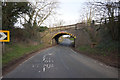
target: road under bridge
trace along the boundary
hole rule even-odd
[[[50,36],[52,44],[59,44],[59,38],[64,35],[70,35],[73,39],[74,37],[74,47],[79,45],[83,45],[87,44],[87,45],[91,44],[91,41],[89,33],[87,32],[85,28],[86,26],[86,25],[81,23],[77,23],[77,24],[70,25],[57,27],[52,28],[48,29],[52,32],[50,33],[51,35]]]

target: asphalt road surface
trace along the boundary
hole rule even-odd
[[[73,41],[70,41],[72,40],[65,38],[67,39],[63,39],[63,40],[60,44],[60,45],[67,46],[71,46]]]
[[[3,77],[6,78],[116,78],[118,77],[118,73],[117,69],[113,68],[109,66],[107,66],[102,63],[90,58],[86,56],[81,54],[74,51],[70,48],[66,46],[57,45],[57,46],[49,48],[45,50],[40,52],[27,60],[21,64],[15,69]],[[68,42],[68,40],[67,40],[63,42]]]

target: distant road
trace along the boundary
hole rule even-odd
[[[63,40],[60,44],[60,45],[67,46],[71,46],[73,41],[70,41],[72,40],[65,38],[67,39],[63,39]]]
[[[74,51],[70,48],[65,46],[57,45],[59,46],[52,47],[45,50],[41,52],[40,52],[32,57],[21,64],[15,69],[9,73],[5,76],[3,77],[6,78],[116,78],[118,77],[118,73],[117,69],[107,66],[99,62],[84,55],[78,53]],[[67,43],[67,44],[70,43],[69,40],[65,40],[64,43],[68,42]]]

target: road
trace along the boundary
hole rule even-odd
[[[60,44],[60,45],[67,46],[71,46],[73,41],[70,41],[72,40],[65,38],[67,39],[63,39],[63,40]]]
[[[57,45],[57,46],[52,47],[40,52],[32,57],[25,61],[21,64],[15,69],[3,77],[6,78],[116,78],[118,77],[118,73],[117,69],[113,68],[114,67],[107,66],[102,63],[90,58],[86,56],[81,54],[74,51],[70,48],[66,46]],[[67,40],[63,42],[68,42],[68,40]]]

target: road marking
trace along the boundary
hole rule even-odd
[[[90,57],[86,56],[82,54],[81,55],[91,59],[93,62],[101,66],[105,66],[107,68],[111,68],[112,70],[112,67],[111,66],[107,66],[107,65],[101,62]],[[76,52],[72,49],[71,49],[74,53],[79,54]]]
[[[29,60],[35,56],[33,56],[29,58],[20,64],[18,65],[21,65],[28,61]]]
[[[71,49],[74,53],[78,53],[76,52],[72,49]]]
[[[3,76],[1,77],[0,78],[2,80]]]
[[[46,60],[44,56],[43,59],[44,62]]]
[[[49,61],[45,60],[46,63]]]
[[[44,73],[46,69],[44,68],[46,67],[43,67],[43,71]]]
[[[48,55],[53,55],[55,53],[48,53]]]
[[[36,66],[32,65],[33,68]]]

